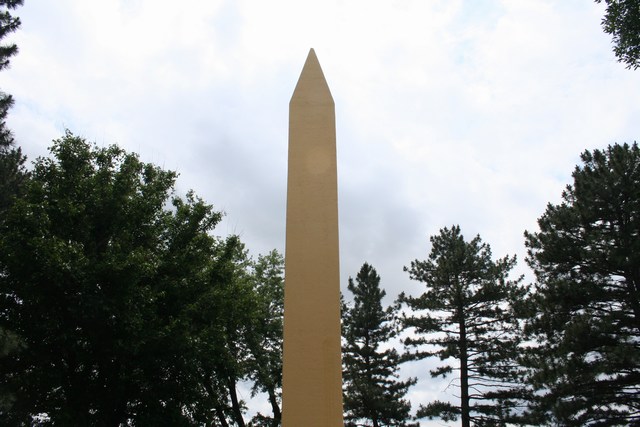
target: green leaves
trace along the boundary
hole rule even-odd
[[[602,20],[602,26],[604,31],[612,36],[614,46],[613,50],[619,61],[627,64],[627,68],[637,69],[640,65],[640,3],[636,0],[604,0],[607,6],[604,18]],[[603,0],[595,0],[598,4]]]
[[[174,210],[164,210],[177,175],[141,162],[137,157],[116,147],[98,148],[67,132],[51,149],[52,157],[38,159],[23,194],[8,211],[0,235],[0,296],[0,325],[14,331],[27,346],[22,352],[8,355],[0,366],[3,382],[14,389],[15,404],[8,416],[16,420],[28,420],[31,415],[46,412],[54,423],[76,418],[80,424],[120,423],[164,415],[179,425],[190,421],[182,415],[182,408],[193,395],[190,391],[190,332],[185,311],[205,290],[204,272],[214,253],[214,239],[208,235],[221,216],[190,193],[185,200],[173,197]]]

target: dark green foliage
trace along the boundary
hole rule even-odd
[[[283,317],[284,311],[284,258],[274,250],[264,256],[259,256],[253,268],[254,287],[258,304],[257,313],[248,341],[250,352],[250,377],[254,382],[254,392],[261,392],[266,393],[272,410],[272,417],[258,416],[252,420],[253,424],[275,427],[281,425],[281,411],[280,407],[282,380]]]
[[[612,35],[614,48],[614,52],[619,61],[627,64],[627,68],[637,69],[640,65],[640,0],[605,0],[607,7],[602,23],[603,28],[606,33]],[[603,0],[594,0],[599,4]]]
[[[10,10],[22,5],[24,0],[0,0],[0,41],[8,35],[15,31],[20,27],[21,23],[19,18],[11,15]],[[13,100],[10,95],[0,92],[0,151],[5,150],[13,144],[13,138],[11,133],[6,126],[5,120],[9,109],[13,105]],[[9,66],[10,58],[18,52],[18,46],[13,44],[0,44],[0,70],[6,69]]]
[[[394,348],[388,348],[390,341],[396,337],[397,333],[394,325],[396,310],[393,306],[383,310],[381,302],[386,292],[379,287],[380,278],[374,268],[366,263],[360,269],[355,282],[349,277],[348,289],[354,295],[353,308],[343,303],[343,313],[342,332],[344,340],[343,350],[344,378],[344,396],[345,426],[408,426],[410,403],[404,398],[409,387],[415,383],[415,378],[399,382],[398,375],[400,356]]]
[[[221,425],[233,425],[244,426],[244,404],[237,394],[237,383],[248,376],[248,349],[246,337],[251,333],[252,323],[256,317],[257,303],[248,269],[250,265],[246,249],[237,236],[230,236],[217,247],[217,252],[211,263],[208,273],[209,289],[198,301],[193,310],[198,355],[195,367],[197,371],[200,385],[208,402],[207,407],[210,412],[216,414],[217,422]]]
[[[207,273],[209,288],[193,306],[191,320],[194,331],[195,350],[197,354],[193,365],[197,382],[196,388],[201,392],[199,407],[203,409],[202,418],[215,425],[226,426],[230,425],[277,426],[281,423],[279,400],[282,377],[282,364],[283,259],[275,250],[264,256],[259,256],[257,261],[251,260],[244,246],[237,236],[232,236],[218,244]],[[249,424],[243,419],[247,408],[236,390],[240,381],[252,381],[254,392],[265,392],[274,413],[269,417],[259,414]]]
[[[0,91],[0,221],[14,198],[20,192],[27,174],[24,165],[26,159],[19,148],[14,147],[14,141],[12,133],[6,126],[6,120],[9,110],[13,104],[13,97]],[[8,9],[13,9],[23,4],[23,0],[0,0],[0,40],[18,29],[20,25],[20,19],[11,15]],[[11,57],[17,53],[18,49],[15,44],[0,44],[0,70],[7,68]]]
[[[239,381],[253,381],[255,392],[265,392],[272,406],[272,417],[257,416],[252,425],[280,425],[279,397],[281,385],[283,258],[274,251],[253,261],[236,235],[217,240],[209,234],[222,216],[191,193],[184,199],[172,195],[176,173],[161,170],[116,147],[98,148],[68,133],[51,147],[52,158],[38,159],[21,192],[15,193],[0,222],[0,339],[3,345],[0,355],[0,418],[12,425],[30,425],[38,414],[46,414],[41,423],[61,425],[244,425],[245,406],[237,391]]]
[[[439,417],[448,421],[461,417],[463,426],[476,425],[504,425],[508,422],[513,422],[520,411],[522,388],[518,386],[520,370],[516,362],[519,342],[519,325],[514,315],[512,303],[524,295],[527,290],[519,285],[520,280],[511,281],[506,278],[516,262],[515,257],[505,257],[496,261],[492,260],[490,247],[477,236],[469,242],[465,241],[458,226],[442,229],[438,235],[431,237],[432,249],[427,260],[414,260],[408,269],[411,279],[425,283],[426,292],[418,297],[400,295],[399,301],[407,305],[413,312],[403,318],[404,327],[413,330],[415,337],[405,339],[406,346],[415,349],[411,356],[415,359],[436,356],[447,363],[431,372],[432,377],[447,376],[457,370],[460,405],[437,401],[419,408],[418,417]],[[450,364],[451,359],[456,359],[459,364]]]
[[[0,239],[0,326],[16,333],[25,349],[6,355],[0,364],[0,382],[12,390],[16,400],[10,410],[0,409],[0,419],[11,420],[10,425],[29,425],[34,415],[45,413],[55,425],[193,425],[195,421],[189,409],[197,399],[193,376],[193,327],[189,310],[208,288],[206,273],[214,252],[215,241],[207,234],[220,219],[220,215],[190,193],[185,200],[173,196],[171,209],[167,208],[176,175],[146,163],[116,147],[98,148],[68,133],[51,147],[52,158],[38,158],[23,195],[10,208],[1,224]]]
[[[4,221],[7,210],[21,191],[27,175],[24,165],[26,159],[19,148],[15,148],[12,134],[6,125],[6,118],[9,110],[13,103],[12,97],[0,91],[0,224]],[[7,9],[13,9],[22,4],[23,0],[16,0],[10,1],[0,0],[0,40],[20,27],[20,19],[12,16]],[[21,348],[21,342],[15,333],[0,325],[0,359],[5,356]],[[0,70],[5,69],[9,64],[10,57],[17,53],[17,46],[13,44],[0,44]],[[10,407],[15,397],[6,390],[6,386],[0,385],[0,411]]]
[[[558,205],[549,204],[544,214],[538,221],[540,232],[526,234],[526,243],[529,250],[528,261],[536,273],[537,281],[533,303],[536,309],[527,325],[528,334],[539,343],[527,360],[536,371],[531,380],[538,389],[540,399],[535,411],[538,416],[546,416],[559,425],[636,425],[640,422],[640,150],[636,143],[610,146],[605,150],[586,151],[581,155],[582,163],[573,173],[573,184],[562,193],[563,202]]]
[[[28,173],[25,168],[26,157],[22,153],[20,148],[6,147],[0,147],[0,222],[3,221],[6,212],[17,196],[18,198],[23,190],[25,181],[28,177]]]

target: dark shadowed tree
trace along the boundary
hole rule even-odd
[[[520,389],[518,385],[520,369],[515,361],[519,342],[519,325],[514,315],[512,302],[523,297],[527,290],[519,284],[520,280],[508,280],[508,275],[516,263],[515,257],[504,257],[493,262],[490,247],[477,236],[469,242],[465,241],[458,226],[442,229],[438,235],[431,237],[432,249],[427,260],[415,260],[407,270],[412,278],[425,284],[427,290],[417,298],[401,294],[398,300],[412,310],[403,316],[403,323],[415,336],[405,340],[406,346],[415,350],[412,354],[415,359],[436,356],[446,363],[431,372],[432,377],[447,376],[457,371],[455,385],[459,388],[460,405],[437,401],[420,407],[417,417],[441,418],[446,421],[461,418],[463,427],[477,426],[503,426],[513,421],[520,410]]]
[[[253,265],[252,271],[253,283],[258,305],[252,327],[247,337],[250,352],[249,367],[249,376],[254,384],[253,390],[254,394],[259,392],[266,393],[273,414],[269,417],[259,414],[252,420],[252,424],[276,427],[281,424],[281,414],[282,360],[283,331],[284,293],[284,257],[274,250],[266,255],[261,255]]]
[[[361,268],[355,279],[349,278],[348,288],[353,296],[353,307],[343,303],[342,325],[343,345],[343,361],[345,426],[407,426],[410,419],[410,402],[404,398],[409,387],[415,383],[415,378],[404,381],[398,380],[398,372],[401,359],[397,351],[390,346],[397,333],[395,322],[396,309],[392,307],[382,308],[382,299],[386,293],[379,285],[381,279],[373,267],[366,263]]]
[[[8,112],[13,103],[13,98],[4,92],[0,92],[0,230],[2,230],[2,223],[6,217],[6,213],[16,197],[21,193],[28,175],[24,165],[26,158],[19,147],[15,147],[13,136],[6,123]],[[11,15],[10,11],[23,4],[23,0],[0,0],[0,41],[20,27],[20,18]],[[23,348],[23,344],[16,333],[0,325],[0,365],[4,357]],[[0,70],[4,70],[9,66],[10,58],[16,54],[18,50],[17,45],[12,44],[0,44]],[[5,411],[9,409],[15,397],[7,388],[5,384],[0,384],[0,411]],[[0,268],[0,275],[4,274]]]
[[[0,221],[16,195],[20,192],[27,174],[24,165],[26,159],[19,147],[15,147],[13,136],[6,123],[8,112],[14,102],[12,96],[0,91]],[[11,15],[10,11],[23,4],[23,0],[0,0],[0,40],[18,29],[21,23],[19,18]],[[9,66],[10,58],[17,53],[18,48],[14,43],[9,44],[0,44],[0,70],[4,70]],[[0,341],[0,350],[2,347],[2,341]]]
[[[23,4],[23,0],[0,0],[0,41],[8,35],[14,32],[20,27],[21,23],[19,17],[13,16],[10,11]],[[11,132],[6,125],[6,119],[9,108],[13,105],[13,100],[12,96],[0,91],[0,148],[5,149],[13,144],[13,137]],[[18,48],[15,43],[5,44],[0,44],[0,70],[4,70],[9,66],[11,57],[18,53]]]
[[[251,263],[244,245],[237,236],[230,236],[218,245],[215,256],[208,271],[209,292],[202,296],[194,307],[194,323],[197,329],[196,341],[198,354],[196,367],[200,385],[208,401],[209,415],[206,422],[223,426],[235,425],[241,427],[245,426],[244,415],[246,408],[238,393],[238,383],[249,376],[249,350],[247,338],[252,328],[258,306],[249,269]]]
[[[19,148],[15,147],[13,136],[6,123],[8,112],[14,101],[11,95],[0,91],[0,221],[2,221],[6,211],[20,191],[27,174],[24,166],[26,159]],[[23,0],[0,0],[0,40],[17,30],[21,26],[20,18],[11,15],[10,11],[23,4]],[[18,49],[17,45],[12,44],[0,44],[0,70],[6,69],[9,65],[11,57],[17,53]],[[10,337],[14,334],[4,333],[0,329],[0,352],[10,351],[5,345],[15,348],[15,342]]]
[[[23,351],[6,355],[0,365],[0,382],[14,391],[15,401],[11,409],[0,410],[0,418],[10,425],[32,425],[37,414],[46,414],[45,423],[60,425],[196,425],[194,405],[198,398],[193,371],[195,352],[190,310],[208,288],[207,272],[216,246],[209,234],[221,215],[190,193],[185,199],[171,196],[176,174],[142,162],[135,156],[116,147],[98,148],[69,133],[52,145],[50,158],[37,159],[24,193],[9,209],[0,225],[0,325],[15,332],[24,343]]]
[[[533,301],[535,309],[527,325],[527,331],[531,339],[540,343],[529,356],[528,363],[536,370],[530,381],[538,388],[539,400],[537,408],[538,413],[557,425],[606,426],[613,425],[638,425],[640,421],[640,148],[635,144],[611,145],[605,150],[586,151],[581,155],[582,163],[573,171],[573,185],[567,186],[558,205],[549,204],[538,222],[540,231],[526,234],[529,263],[535,271],[537,279]]]
[[[640,65],[640,0],[604,0],[606,5],[605,15],[602,20],[602,24],[604,31],[612,36],[613,48],[615,54],[619,61],[625,63],[628,68],[637,69]],[[594,0],[599,4],[603,0]]]

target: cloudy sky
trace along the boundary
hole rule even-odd
[[[217,230],[218,235],[239,234],[254,255],[275,248],[284,253],[288,102],[310,47],[315,49],[336,102],[342,287],[366,260],[377,269],[391,301],[399,292],[420,293],[420,284],[411,282],[401,268],[416,258],[424,259],[429,251],[428,237],[443,227],[459,223],[466,238],[478,234],[491,245],[495,255],[518,254],[518,273],[525,273],[523,230],[534,230],[547,202],[557,202],[583,150],[637,140],[640,123],[640,71],[629,71],[612,55],[610,39],[599,26],[605,7],[588,0],[207,0],[110,0],[28,0],[17,12],[24,24],[12,38],[21,49],[10,70],[0,73],[0,87],[17,100],[7,122],[30,160],[47,153],[47,147],[67,129],[102,146],[115,143],[151,162],[179,172],[178,191],[191,189],[228,215]],[[448,396],[442,384],[423,380],[410,396],[415,403]],[[424,365],[408,368],[411,374],[425,376]]]

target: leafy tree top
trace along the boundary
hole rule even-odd
[[[619,61],[627,64],[627,68],[636,70],[640,65],[640,0],[604,0],[606,4],[606,10],[605,15],[602,20],[602,26],[605,32],[613,37],[613,49],[615,54]],[[599,4],[603,0],[594,0]]]

